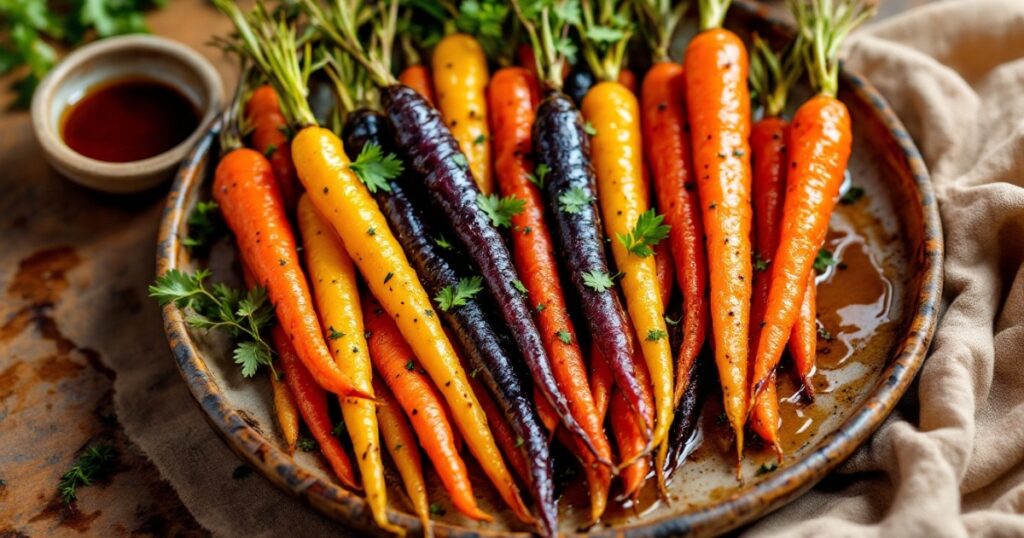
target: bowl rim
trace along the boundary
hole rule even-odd
[[[224,89],[221,77],[210,61],[197,51],[175,40],[150,34],[132,34],[101,39],[83,46],[71,52],[42,79],[33,96],[31,106],[31,119],[36,137],[50,161],[72,179],[92,187],[105,190],[130,188],[132,182],[143,176],[169,170],[182,161],[213,123],[224,103]],[[195,131],[177,145],[157,155],[144,159],[119,163],[108,162],[91,158],[77,152],[68,146],[51,120],[51,113],[59,104],[55,102],[57,90],[67,83],[69,75],[88,61],[115,62],[119,58],[142,50],[162,55],[193,71],[200,83],[193,88],[206,99],[205,107],[196,110],[200,113],[200,120]],[[96,81],[90,87],[105,84],[130,75],[125,72]],[[82,175],[102,178],[113,183],[100,185],[94,180],[81,179]],[[180,80],[176,83],[185,87],[190,85]]]
[[[592,529],[592,536],[649,536],[706,535],[730,530],[779,508],[808,490],[857,450],[891,413],[924,362],[937,323],[942,292],[943,233],[936,199],[928,171],[915,143],[880,93],[864,77],[842,68],[842,86],[870,107],[905,157],[922,217],[922,251],[915,253],[922,265],[915,276],[919,288],[909,291],[907,312],[911,314],[887,363],[866,399],[844,422],[818,442],[812,451],[766,478],[708,506],[684,513],[617,527]],[[310,473],[248,424],[235,410],[229,407],[188,334],[181,310],[171,304],[163,308],[164,328],[178,366],[192,394],[203,409],[208,420],[231,447],[272,482],[288,492],[306,498],[313,506],[352,527],[378,534],[362,498]],[[181,241],[176,234],[184,222],[190,202],[197,197],[202,181],[195,178],[206,171],[218,124],[199,141],[183,165],[170,192],[160,227],[157,254],[157,276],[180,266]],[[460,536],[529,536],[525,533],[462,527],[442,522],[431,522],[437,535]],[[415,533],[423,530],[419,519],[388,507],[389,520]],[[763,9],[741,2],[733,4],[748,16],[756,17],[771,25],[788,27]]]

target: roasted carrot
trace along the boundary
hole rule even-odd
[[[604,424],[611,397],[611,393],[614,385],[614,375],[602,354],[596,345],[591,345],[590,352],[590,382],[597,415],[600,423]]]
[[[338,137],[328,130],[319,127],[304,97],[307,91],[297,55],[295,31],[276,24],[260,3],[247,18],[233,2],[214,0],[217,7],[231,18],[243,39],[243,50],[278,92],[286,118],[298,132],[292,142],[292,153],[298,175],[316,207],[338,234],[373,294],[395,321],[407,343],[445,397],[466,443],[491,480],[516,506],[522,504],[515,483],[505,466],[457,356],[440,323],[428,297],[367,188],[355,173]],[[335,30],[319,6],[309,3],[310,16],[321,30]],[[347,27],[339,30],[346,34],[346,45],[361,49],[359,38]],[[375,78],[390,78],[390,71],[378,63],[372,63]],[[391,7],[386,25],[392,28],[397,9],[396,2]],[[349,5],[336,5],[336,9],[355,9]],[[363,169],[364,179],[375,179]]]
[[[873,8],[856,1],[827,2],[814,0],[811,8],[800,2],[793,3],[799,25],[809,37],[810,53],[805,55],[812,84],[818,93],[799,107],[791,122],[785,198],[779,244],[773,260],[765,320],[758,343],[754,367],[751,396],[756,399],[762,392],[780,358],[797,318],[816,255],[824,241],[852,148],[852,135],[849,111],[838,98],[838,51],[842,38],[854,27],[871,16]]]
[[[359,389],[372,394],[372,369],[365,338],[356,273],[352,262],[336,234],[318,213],[307,194],[300,198],[297,210],[297,220],[303,239],[305,259],[322,325],[332,356]],[[378,526],[392,533],[404,535],[404,529],[389,522],[387,516],[387,495],[383,472],[376,414],[373,402],[345,397],[341,402],[342,415],[356,454],[367,502]]]
[[[431,66],[437,98],[437,107],[467,161],[473,178],[482,193],[489,196],[493,191],[491,147],[485,91],[488,84],[489,74],[486,58],[482,47],[472,36],[461,33],[453,33],[443,38],[434,48]]]
[[[644,483],[651,468],[651,458],[647,453],[647,443],[643,435],[642,426],[635,415],[627,413],[620,391],[616,390],[613,394],[610,402],[611,428],[617,444],[621,461],[619,474],[622,479],[624,496],[634,497]],[[654,397],[650,388],[652,386],[645,362],[640,352],[637,352],[634,361],[634,367],[641,382],[641,386],[645,387],[644,397],[652,410]]]
[[[426,375],[421,372],[421,367],[393,321],[371,296],[365,295],[362,302],[362,314],[369,337],[367,342],[374,367],[410,420],[418,438],[418,444],[422,446],[435,468],[456,509],[473,519],[487,521],[492,518],[478,507],[463,459],[459,454],[454,443],[454,433],[450,425],[444,405],[437,390]]]
[[[564,56],[549,40],[541,39],[541,35],[560,35],[569,24],[560,11],[544,4],[529,19],[516,1],[514,7],[530,38],[548,93],[537,109],[533,130],[533,156],[538,167],[546,167],[547,171],[543,189],[546,203],[554,225],[553,235],[558,251],[563,253],[566,272],[581,303],[581,309],[594,343],[608,364],[617,384],[624,393],[632,411],[642,418],[648,416],[632,364],[632,341],[625,313],[610,276],[596,203],[596,181],[590,159],[590,142],[578,110],[568,96],[561,92]],[[646,430],[652,429],[654,424],[648,424]]]
[[[538,175],[530,159],[535,106],[539,99],[539,88],[535,77],[522,67],[503,68],[495,74],[488,89],[489,107],[493,132],[498,186],[502,195],[523,201],[523,209],[511,218],[514,262],[522,278],[546,349],[551,359],[553,373],[559,387],[566,396],[570,412],[592,440],[596,457],[610,463],[611,455],[609,443],[598,420],[575,330],[567,308],[558,272],[553,243],[545,219],[543,201],[537,183],[543,184],[546,173]],[[593,460],[589,449],[574,442],[570,446],[584,460]],[[537,403],[538,411],[554,411],[546,401]],[[592,492],[599,493],[602,488],[591,488]],[[603,509],[604,504],[602,499],[596,503]]]
[[[292,161],[287,129],[287,123],[281,112],[276,93],[270,85],[263,85],[254,89],[245,107],[246,119],[252,130],[250,137],[253,148],[264,154],[269,160],[279,187],[286,210],[290,216],[294,213],[301,190]]]
[[[507,333],[491,314],[489,301],[475,295],[462,297],[458,304],[440,302],[440,316],[455,336],[469,360],[465,362],[485,383],[518,437],[522,438],[531,463],[529,476],[524,477],[544,513],[554,515],[556,508],[553,492],[553,475],[545,432],[528,397],[528,387],[521,381]],[[455,236],[438,224],[440,219],[427,217],[431,208],[425,203],[429,200],[415,184],[419,183],[416,171],[408,170],[401,176],[390,181],[390,193],[381,189],[375,194],[379,205],[398,241],[409,256],[414,269],[421,275],[424,287],[434,298],[441,298],[472,280],[473,275],[467,272],[451,246],[442,247],[438,238]],[[393,138],[385,117],[381,113],[358,110],[349,114],[342,131],[349,154],[355,155],[371,142],[389,149]]]
[[[426,100],[433,105],[436,101],[429,69],[425,66],[421,64],[414,64],[408,66],[400,73],[399,82],[415,90]]]
[[[700,3],[700,32],[689,44],[685,53],[684,69],[687,110],[690,120],[694,167],[703,216],[708,259],[710,263],[710,308],[715,358],[723,393],[725,411],[736,438],[737,459],[742,458],[744,425],[748,403],[747,385],[749,312],[752,279],[750,232],[751,224],[750,191],[751,176],[749,156],[750,101],[747,83],[748,55],[742,40],[732,32],[721,28],[730,0],[705,0]]]
[[[423,475],[421,458],[416,437],[411,428],[399,404],[379,377],[374,377],[373,382],[374,393],[377,398],[376,414],[382,440],[401,477],[413,511],[420,518],[426,538],[433,535],[432,528],[429,519],[429,509],[427,492]]]
[[[585,96],[580,110],[591,126],[591,160],[594,165],[604,229],[611,239],[611,250],[621,276],[620,283],[628,310],[653,387],[655,407],[655,426],[651,443],[662,448],[672,421],[673,393],[673,359],[664,316],[665,312],[652,248],[668,235],[668,227],[662,224],[662,218],[649,210],[649,192],[644,183],[644,162],[640,129],[640,109],[635,93],[625,84],[619,82],[625,43],[606,44],[584,36],[582,40],[583,55],[600,82]],[[628,37],[628,16],[634,12],[632,2],[608,1],[598,11],[589,3],[584,3],[586,35],[597,25],[619,29]],[[631,86],[636,87],[634,75]],[[624,81],[631,83],[628,74]]]
[[[367,393],[358,389],[331,358],[323,339],[308,287],[298,259],[295,240],[276,181],[269,163],[261,153],[246,148],[232,149],[221,158],[216,170],[213,187],[213,197],[218,203],[229,227],[234,233],[244,263],[252,272],[257,282],[266,287],[280,325],[293,343],[300,358],[322,387],[341,396],[369,397]]]
[[[284,381],[275,372],[269,372],[273,396],[275,415],[278,424],[280,428],[289,453],[294,453],[297,444],[299,428],[299,412],[293,396]]]
[[[788,347],[798,376],[802,385],[803,395],[812,401],[816,395],[812,379],[815,371],[816,353],[818,333],[816,305],[816,274],[812,271],[808,278],[808,282],[796,321],[793,328]]]
[[[708,321],[707,282],[707,264],[703,239],[703,226],[700,205],[696,191],[684,98],[685,82],[682,65],[665,61],[655,63],[645,76],[642,89],[643,123],[645,146],[654,181],[658,206],[670,228],[669,243],[677,278],[683,293],[683,335],[677,360],[674,401],[677,406],[689,382],[688,376],[704,344]]]
[[[560,420],[557,414],[536,387],[533,389],[534,401],[539,419],[547,431],[554,432],[557,430]]]
[[[530,464],[522,447],[525,442],[523,438],[516,435],[498,407],[481,383],[471,379],[470,383],[486,416],[497,443],[501,448],[512,469],[521,477],[524,482],[528,482],[530,478]]]
[[[349,457],[337,438],[332,434],[333,426],[328,411],[326,393],[316,382],[311,374],[298,357],[288,337],[280,326],[275,326],[272,331],[272,337],[286,383],[294,396],[299,410],[307,427],[319,446],[320,451],[344,487],[356,490],[360,489]]]
[[[762,108],[762,118],[753,124],[750,138],[753,170],[752,188],[754,220],[753,241],[755,268],[752,292],[750,342],[750,360],[754,359],[766,310],[769,288],[769,267],[778,247],[782,213],[782,206],[786,190],[786,168],[789,122],[782,117],[790,88],[794,85],[802,72],[803,38],[796,38],[782,54],[776,54],[764,40],[755,34],[751,58],[750,83],[754,98]],[[750,427],[771,446],[781,460],[783,453],[778,435],[779,415],[775,379],[770,377],[764,393],[753,402],[754,409]]]

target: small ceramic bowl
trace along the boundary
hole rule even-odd
[[[80,48],[69,55],[44,78],[33,97],[31,111],[34,130],[46,157],[53,167],[66,177],[87,187],[111,193],[128,193],[146,190],[166,181],[216,117],[223,103],[223,84],[217,71],[204,57],[189,47],[168,39],[150,35],[133,35],[105,39]],[[96,86],[109,81],[129,77],[145,77],[168,85],[192,101],[201,118],[199,125],[193,134],[172,149],[147,159],[121,163],[104,162],[84,156],[71,149],[63,140],[60,132],[63,113]]]

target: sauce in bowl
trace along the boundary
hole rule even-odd
[[[143,160],[168,151],[187,139],[200,124],[200,115],[192,101],[171,86],[152,79],[135,77],[115,80],[90,89],[85,96],[72,105],[64,112],[61,123],[61,137],[71,149],[86,157],[106,162],[119,163]]]

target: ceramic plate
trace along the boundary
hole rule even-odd
[[[818,305],[822,327],[829,337],[819,339],[815,384],[819,397],[811,404],[801,401],[789,374],[779,373],[785,461],[773,469],[774,456],[764,447],[753,446],[744,461],[744,482],[735,479],[727,426],[719,419],[721,394],[707,390],[700,428],[702,444],[670,481],[668,500],[659,500],[652,486],[644,490],[636,503],[611,502],[606,518],[589,532],[602,536],[708,535],[732,529],[776,509],[805,492],[858,448],[889,414],[921,366],[934,329],[941,292],[942,238],[937,208],[927,171],[913,142],[887,104],[865,79],[844,71],[840,96],[852,113],[855,141],[849,170],[852,184],[866,193],[857,203],[838,205],[826,244],[842,262],[819,277]],[[171,306],[164,308],[165,329],[181,373],[213,426],[242,458],[280,488],[305,498],[312,506],[355,529],[378,533],[361,498],[340,488],[314,453],[287,454],[272,416],[269,382],[264,378],[242,380],[223,340],[185,329],[181,310]],[[195,148],[183,164],[169,196],[159,235],[158,272],[209,265],[218,280],[238,281],[238,268],[227,240],[214,248],[208,259],[194,260],[182,246],[188,213],[197,201],[206,198],[216,152],[216,127]],[[491,524],[473,523],[450,508],[435,520],[435,532],[441,536],[494,536],[526,531],[503,508],[488,486],[476,481],[482,507],[497,517]],[[572,476],[562,476],[561,515],[562,531],[575,532],[586,516],[586,496]],[[753,30],[768,36],[784,34],[785,28],[747,4],[738,4],[730,13],[729,26],[746,36]],[[401,490],[392,488],[390,519],[417,534],[421,529]],[[445,493],[429,475],[431,501],[448,508]],[[800,103],[807,95],[806,89],[792,100]]]

